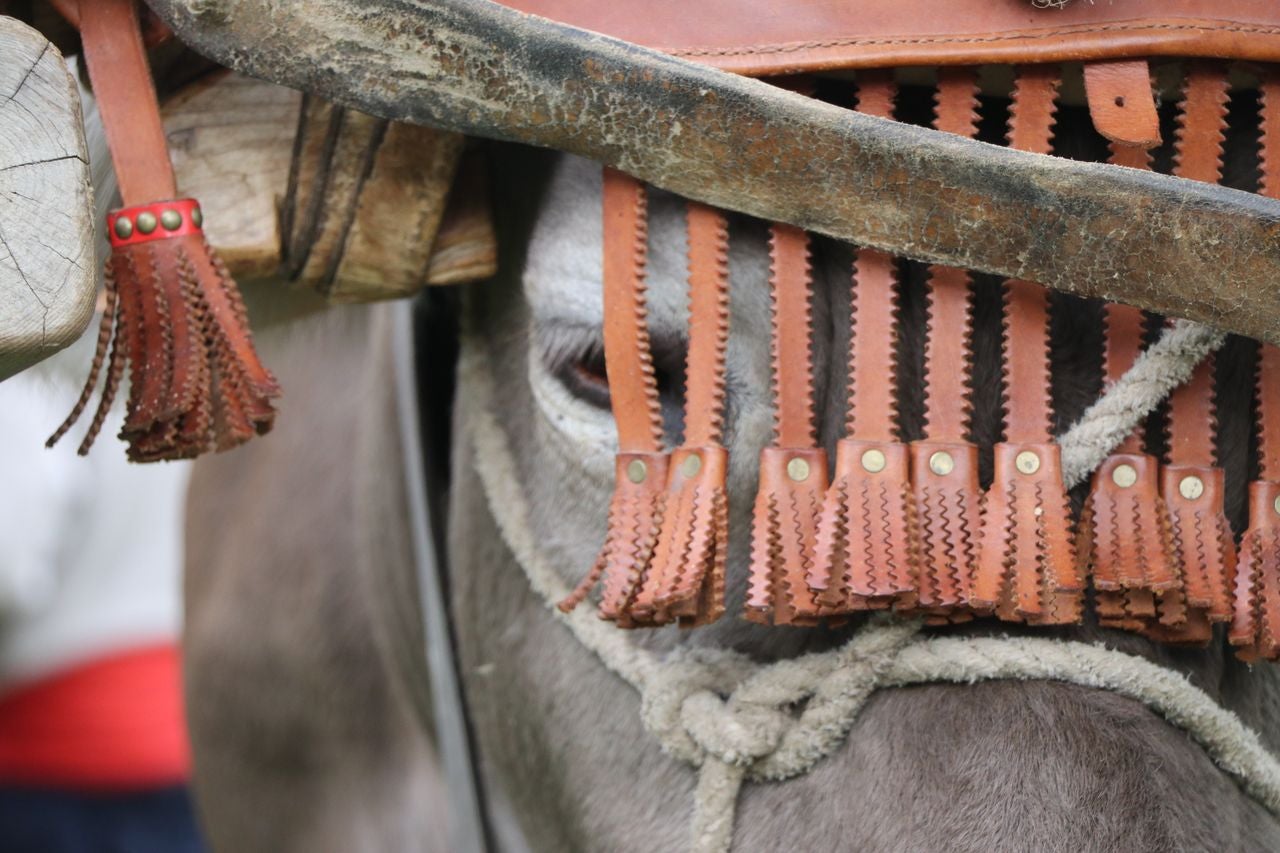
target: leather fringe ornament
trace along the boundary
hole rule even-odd
[[[1211,639],[1210,623],[1231,619],[1230,583],[1235,571],[1236,550],[1224,509],[1224,475],[1216,463],[1217,424],[1214,391],[1215,359],[1211,356],[1198,366],[1190,381],[1174,391],[1169,400],[1168,437],[1168,460],[1161,473],[1162,494],[1169,508],[1186,593],[1175,590],[1161,598],[1158,622],[1145,633],[1164,642],[1204,643]],[[1229,82],[1225,69],[1202,61],[1189,66],[1175,133],[1174,175],[1215,184],[1221,179]]]
[[[1012,281],[1006,283],[1004,326],[1004,386],[1006,394],[1006,440],[994,447],[994,480],[983,501],[981,538],[971,602],[975,609],[995,612],[1001,619],[1039,624],[1068,624],[1080,621],[1083,587],[1076,561],[1069,504],[1062,478],[1059,447],[1050,441],[1050,400],[1047,295],[1042,287],[1028,282]],[[1019,69],[1010,107],[1009,143],[1012,148],[1049,154],[1059,80],[1057,66],[1028,66]]]
[[[618,431],[619,450],[615,466],[615,490],[610,503],[607,539],[591,571],[559,606],[563,612],[575,608],[603,576],[604,584],[599,615],[627,628],[637,624],[629,609],[650,568],[660,529],[668,470],[668,456],[664,452],[657,385],[652,361],[645,296],[645,264],[647,252],[646,192],[641,182],[617,170],[605,168],[603,180],[603,256],[604,344],[612,407]]]
[[[837,443],[835,476],[823,499],[816,535],[815,560],[808,573],[808,586],[817,593],[818,603],[834,613],[890,607],[915,607],[915,575],[919,546],[909,482],[909,454],[895,434],[897,417],[895,352],[899,317],[895,261],[890,255],[869,248],[856,251],[852,281],[847,435]],[[890,119],[897,90],[890,73],[864,71],[859,77],[859,111]]]
[[[973,618],[968,606],[972,586],[977,533],[980,525],[981,492],[978,477],[978,449],[968,438],[972,388],[972,282],[968,271],[936,266],[930,268],[926,286],[927,308],[924,366],[925,438],[911,445],[911,475],[921,546],[917,585],[918,604],[928,623],[958,622]],[[939,68],[935,128],[967,138],[975,138],[979,121],[976,72],[970,68]]]
[[[813,625],[823,613],[807,582],[813,565],[817,518],[828,483],[826,452],[815,445],[810,316],[810,273],[808,235],[803,230],[777,223],[771,229],[771,260],[772,344],[775,415],[775,444],[761,451],[758,490],[754,506],[749,586],[744,617],[755,622]]]
[[[99,406],[78,452],[86,455],[97,436],[128,368],[130,391],[122,437],[128,444],[128,459],[138,462],[190,458],[210,450],[226,450],[271,429],[275,413],[270,400],[280,395],[276,381],[259,361],[251,340],[245,310],[235,284],[203,236],[203,215],[195,199],[176,199],[175,182],[133,0],[84,0],[79,9],[84,55],[101,113],[125,207],[107,216],[111,250],[105,275],[106,303],[93,364],[81,396],[68,417],[46,443],[51,447],[79,420],[106,365],[106,380]]]
[[[725,564],[727,553],[727,452],[721,444],[725,389],[725,355],[729,326],[728,279],[728,222],[719,211],[691,202],[688,209],[690,319],[686,383],[684,444],[672,454],[663,520],[651,571],[632,608],[636,618],[662,623],[678,617],[682,625],[694,626],[714,622],[724,611]]]
[[[1260,350],[1256,381],[1259,466],[1259,479],[1249,485],[1249,524],[1240,545],[1233,587],[1233,612],[1228,641],[1237,648],[1236,656],[1247,661],[1280,659],[1280,349],[1264,343]],[[1280,199],[1280,183],[1277,179],[1276,165],[1280,155],[1280,81],[1273,72],[1266,72],[1261,79],[1261,195]]]

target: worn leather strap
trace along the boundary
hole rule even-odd
[[[687,364],[684,442],[686,446],[707,446],[721,444],[724,414],[725,376],[725,357],[729,326],[728,259],[728,222],[723,213],[705,205],[691,202],[688,207],[689,343]]]
[[[111,154],[123,204],[129,206],[176,198],[177,192],[158,104],[141,34],[136,0],[81,0],[79,7],[83,50]]]
[[[1222,172],[1222,156],[1226,127],[1226,105],[1229,83],[1225,70],[1205,63],[1195,62],[1188,68],[1183,101],[1175,134],[1175,157],[1174,174],[1179,177],[1210,183],[1218,183]],[[1215,359],[1211,356],[1198,366],[1191,380],[1172,393],[1169,406],[1169,461],[1175,464],[1213,467],[1216,459],[1216,417],[1213,382]]]
[[[972,309],[971,276],[967,271],[951,267],[932,266],[927,286],[928,306],[928,321],[925,345],[925,435],[930,441],[961,442],[967,439],[970,404]],[[978,123],[978,87],[975,69],[966,68],[945,68],[939,70],[935,127],[939,130],[968,138],[976,137]]]
[[[776,446],[787,448],[811,448],[816,444],[812,375],[809,237],[804,231],[789,225],[776,223],[771,226],[770,252],[771,256],[772,338]]]
[[[659,402],[650,346],[648,311],[645,300],[645,262],[647,251],[646,193],[642,184],[634,178],[617,170],[605,167],[603,183],[603,265],[604,345],[612,407],[617,427],[620,452],[661,453],[663,443]]]
[[[1150,78],[1150,70],[1146,59],[1132,60],[1084,63],[1083,73],[1087,103],[1093,124],[1102,136],[1114,143],[1146,149],[1160,143],[1159,117],[1156,110]]]

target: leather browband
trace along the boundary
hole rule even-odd
[[[500,0],[505,6],[736,72],[756,76],[834,69],[917,65],[1051,62],[1177,55],[1280,62],[1280,4],[1270,0],[1121,0],[1117,2],[1075,2],[1063,8],[1036,9],[1029,0],[952,0],[928,3],[928,13],[922,15],[920,5],[893,0],[795,0],[781,5],[774,0],[653,0],[643,3],[601,2],[597,0]]]

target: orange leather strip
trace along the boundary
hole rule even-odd
[[[920,65],[1079,61],[1159,55],[1216,56],[1269,61],[1280,60],[1280,6],[1269,0],[1125,0],[1121,2],[1072,2],[1064,8],[1036,9],[1029,0],[979,0],[921,4],[890,0],[793,0],[781,7],[775,0],[651,0],[645,3],[609,3],[598,0],[501,0],[507,6],[738,72],[758,76],[825,69]]]
[[[1280,481],[1280,348],[1264,344],[1261,348],[1257,385],[1259,414],[1258,419],[1260,479]],[[1264,74],[1261,83],[1261,137],[1260,144],[1261,178],[1260,193],[1271,198],[1280,198],[1280,79],[1273,71]]]
[[[896,387],[897,277],[894,259],[886,253],[872,249],[861,249],[856,252],[851,303],[851,327],[847,432],[848,437],[888,442],[895,441],[897,410]],[[859,75],[858,106],[860,111],[883,118],[892,118],[896,87],[890,73],[873,71]]]
[[[774,224],[771,228],[770,252],[772,269],[771,290],[773,313],[772,341],[775,414],[776,446],[787,448],[809,448],[815,445],[811,339],[809,237],[803,230],[785,224]]]
[[[963,442],[967,435],[970,405],[972,308],[971,277],[967,271],[954,268],[935,266],[930,268],[928,287],[928,326],[925,344],[925,377],[926,435],[931,441]],[[976,135],[979,117],[976,72],[970,68],[940,68],[937,91],[935,127],[939,130],[971,138]]]
[[[1104,373],[1107,383],[1114,383],[1131,368],[1143,349],[1145,316],[1140,309],[1116,303],[1108,303],[1104,309]],[[1141,454],[1143,450],[1143,438],[1144,428],[1141,422],[1114,452],[1124,454]]]
[[[1087,101],[1092,121],[1099,133],[1110,141],[1124,145],[1149,148],[1160,143],[1159,121],[1152,90],[1148,62],[1144,59],[1126,61],[1085,63],[1083,73]]]
[[[645,298],[645,261],[647,250],[646,191],[639,181],[617,170],[605,168],[603,183],[603,258],[604,346],[613,412],[616,420],[620,452],[657,453],[662,451],[662,431],[656,382],[652,364]]]
[[[138,11],[134,0],[80,0],[80,19],[84,54],[110,149],[124,206],[174,198],[177,194],[158,104],[139,27]]]
[[[1175,138],[1175,176],[1216,184],[1221,177],[1223,144],[1225,137],[1228,82],[1225,70],[1202,63],[1193,63],[1188,70]],[[1215,464],[1216,418],[1213,395],[1214,358],[1210,357],[1199,365],[1190,381],[1174,391],[1169,403],[1169,461],[1176,464],[1211,467]]]
[[[689,320],[689,345],[686,376],[686,412],[684,445],[698,447],[720,444],[723,426],[725,371],[725,349],[727,344],[729,319],[728,268],[728,224],[725,215],[714,209],[695,202],[688,206],[689,284],[690,301]]]

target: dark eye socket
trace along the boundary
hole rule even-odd
[[[610,394],[607,371],[602,347],[598,345],[591,345],[576,353],[570,353],[552,362],[552,373],[571,394],[589,404],[602,409],[610,409]]]

